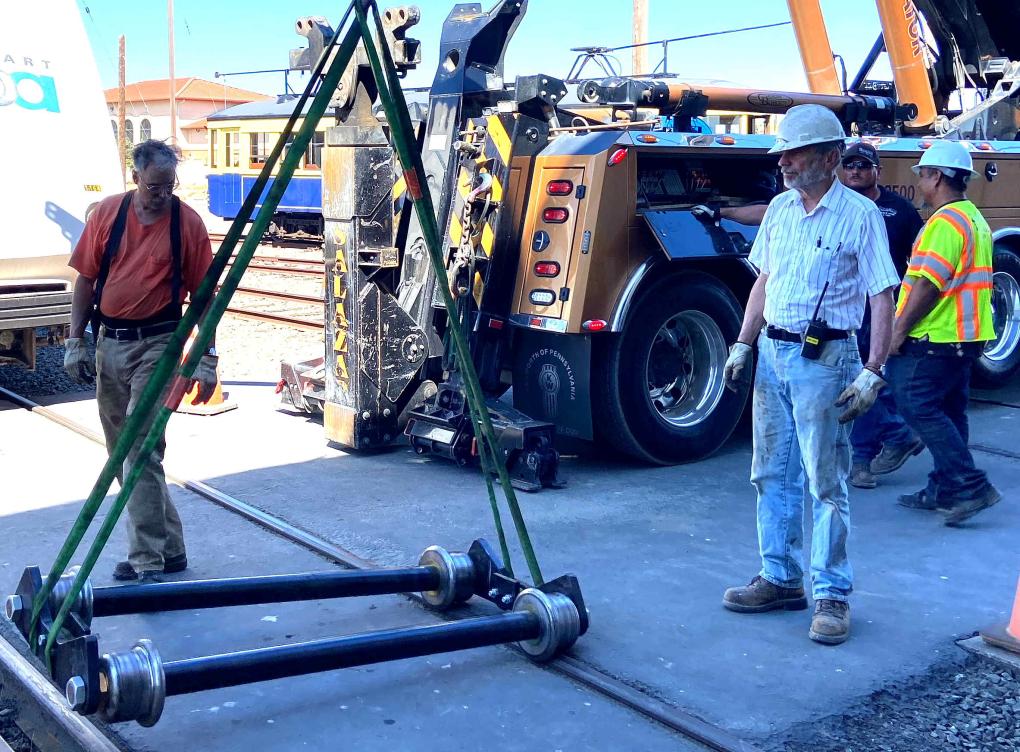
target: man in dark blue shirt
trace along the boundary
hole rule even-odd
[[[923,451],[924,445],[898,413],[891,389],[885,388],[871,409],[855,420],[850,437],[853,450],[853,464],[848,483],[859,488],[874,488],[878,485],[875,476],[890,473],[902,466],[909,457]],[[905,272],[914,241],[924,222],[911,203],[893,191],[878,185],[881,169],[878,150],[866,141],[851,144],[845,151],[842,160],[841,180],[849,188],[873,200],[883,215],[889,240],[889,247],[892,260],[901,278]],[[870,328],[870,319],[867,309],[858,338],[862,359],[867,362]]]

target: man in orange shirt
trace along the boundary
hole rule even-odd
[[[196,290],[212,262],[209,236],[200,216],[172,194],[177,185],[177,153],[165,143],[149,139],[133,150],[135,191],[103,200],[92,214],[68,264],[79,272],[73,294],[70,337],[66,342],[64,366],[71,378],[84,383],[97,382],[97,400],[108,451],[112,450],[181,317],[185,294]],[[181,521],[169,495],[162,466],[166,440],[160,439],[128,502],[129,559],[118,563],[112,576],[120,580],[159,581],[158,574],[182,571],[188,566]],[[216,389],[216,347],[210,347],[193,374],[200,387],[196,402],[206,402]],[[121,482],[137,459],[139,446],[151,425],[151,420],[144,425],[118,476]],[[82,340],[90,316],[97,342],[95,361],[91,360]]]

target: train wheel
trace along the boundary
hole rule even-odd
[[[742,413],[750,387],[744,386],[736,394],[724,388],[723,371],[729,344],[738,337],[742,309],[727,288],[715,278],[698,272],[673,276],[644,293],[629,316],[625,331],[608,341],[597,355],[595,367],[596,415],[600,435],[631,456],[661,465],[700,459],[716,451],[731,434]]]
[[[974,366],[974,386],[985,388],[997,388],[1005,385],[1020,368],[1020,257],[1012,251],[1001,246],[996,246],[993,262],[993,292],[992,296],[993,316],[996,339],[987,343],[982,356]]]

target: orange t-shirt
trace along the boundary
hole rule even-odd
[[[111,318],[141,320],[157,314],[171,302],[173,264],[170,237],[170,212],[151,225],[143,225],[130,206],[120,247],[111,264],[100,304],[101,313]],[[98,205],[90,217],[68,264],[84,276],[93,280],[98,277],[103,254],[123,197],[122,195],[108,197]],[[203,221],[195,211],[181,202],[180,210],[182,263],[182,285],[180,302],[184,303],[185,293],[195,291],[209,268],[212,258],[211,243]]]

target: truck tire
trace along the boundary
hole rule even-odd
[[[730,343],[737,339],[742,317],[742,309],[730,291],[718,280],[704,273],[682,273],[661,281],[639,298],[627,319],[624,331],[603,341],[596,350],[593,385],[597,435],[620,450],[640,460],[660,465],[697,460],[714,453],[728,439],[739,420],[750,390],[748,382],[735,393],[725,388],[722,374]]]
[[[988,343],[981,358],[975,364],[973,374],[974,386],[981,388],[998,388],[1004,386],[1020,368],[1020,255],[1001,245],[996,245],[993,260],[993,289],[992,302],[996,339]]]

